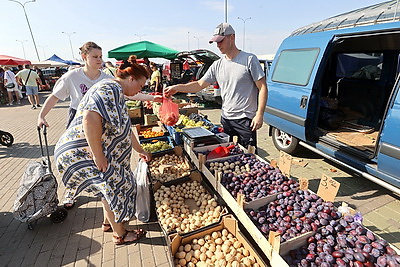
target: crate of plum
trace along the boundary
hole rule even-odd
[[[331,221],[338,220],[341,216],[332,202],[326,202],[319,196],[307,190],[290,190],[277,195],[275,200],[265,205],[245,210],[251,220],[256,227],[257,231],[259,231],[267,238],[271,230],[280,234],[281,246],[281,250],[285,251],[287,247],[291,247],[293,242],[302,235],[309,235],[322,227],[329,225]]]
[[[331,220],[328,225],[318,229],[314,234],[306,239],[302,244],[283,253],[283,258],[287,263],[279,266],[361,266],[400,266],[400,257],[387,241],[380,238],[362,225],[356,216],[346,215],[338,220]]]
[[[246,266],[259,267],[268,266],[265,262],[263,258],[259,255],[245,236],[239,229],[238,221],[231,215],[225,215],[218,224],[205,228],[200,231],[196,231],[189,235],[183,236],[179,234],[175,234],[171,236],[171,242],[170,247],[172,254],[174,266]]]
[[[247,150],[239,144],[237,143],[220,143],[222,144],[217,144],[200,147],[196,147],[191,150],[188,152],[189,156],[197,168],[201,169],[201,162],[205,162],[209,154],[212,153],[211,156],[215,156],[215,159],[230,156],[236,155],[243,154],[247,152]],[[214,151],[216,152],[211,152]]]
[[[157,182],[167,186],[171,183],[181,179],[187,179],[190,174],[195,168],[187,158],[183,152],[181,147],[177,146],[171,151],[162,155],[154,156],[148,165],[148,168],[151,180],[153,184],[157,183]]]
[[[206,226],[211,225],[220,221],[222,215],[227,214],[226,208],[224,208],[218,196],[214,195],[209,187],[202,181],[202,175],[198,172],[192,172],[186,182],[178,181],[168,186],[159,184],[154,186],[154,197],[157,216],[160,224],[165,234],[169,235],[176,232],[183,234],[188,233]]]

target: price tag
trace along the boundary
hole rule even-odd
[[[174,166],[176,166],[176,164],[163,164],[159,166],[159,170],[161,174],[164,174],[165,170],[170,168]]]
[[[279,164],[279,168],[283,174],[289,178],[290,176],[290,172],[292,161],[292,156],[282,151],[280,151]]]
[[[299,188],[302,190],[308,190],[309,184],[309,180],[306,178],[299,178]]]
[[[334,202],[334,200],[336,196],[340,186],[340,183],[334,180],[330,177],[324,174],[323,174],[318,188],[317,195],[324,199],[325,201],[329,201]]]

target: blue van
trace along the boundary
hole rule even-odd
[[[299,147],[305,147],[326,157],[395,192],[400,193],[400,96],[399,92],[400,54],[400,24],[395,0],[383,3],[346,13],[296,30],[282,42],[276,54],[267,79],[269,93],[264,120],[269,126],[269,132],[274,144],[278,149],[291,154],[298,152]]]

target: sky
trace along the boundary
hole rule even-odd
[[[210,45],[208,42],[218,24],[224,21],[227,10],[227,20],[236,31],[236,43],[238,48],[259,55],[274,54],[283,40],[293,31],[303,26],[352,10],[382,2],[369,0],[286,0],[282,1],[270,0],[212,0],[208,1],[158,0],[147,1],[127,0],[37,0],[33,2],[18,0],[22,4],[26,3],[25,8],[37,48],[36,52],[22,6],[18,3],[7,0],[0,0],[2,32],[0,42],[0,55],[8,55],[38,61],[38,54],[41,61],[55,54],[64,59],[80,59],[79,49],[86,41],[93,41],[103,48],[103,60],[109,60],[107,52],[122,45],[145,40],[160,44],[181,51],[200,49],[208,49],[220,55],[215,43]],[[153,61],[162,62],[162,60],[154,59]]]

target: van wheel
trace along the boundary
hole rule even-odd
[[[272,129],[272,140],[275,146],[278,150],[281,150],[289,154],[293,154],[299,150],[299,140],[283,131],[274,127]]]

